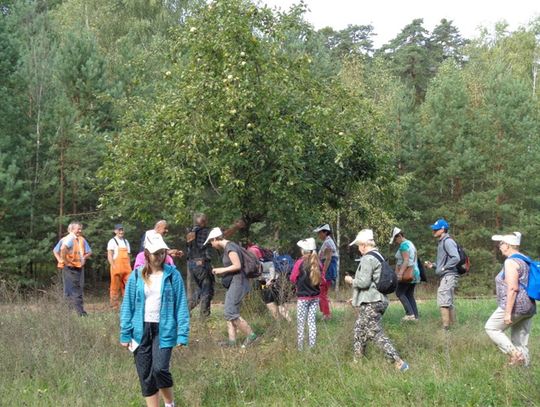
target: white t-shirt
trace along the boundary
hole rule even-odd
[[[152,322],[159,323],[160,319],[161,297],[161,289],[163,276],[163,272],[158,274],[153,273],[149,275],[150,285],[145,282],[144,286],[145,300],[145,309],[144,322]]]
[[[129,242],[125,239],[115,237],[111,239],[110,239],[107,246],[107,250],[109,251],[113,250],[113,259],[116,259],[118,255],[118,248],[127,248],[127,252],[131,254]]]

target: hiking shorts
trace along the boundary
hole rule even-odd
[[[240,316],[240,306],[242,301],[245,296],[249,291],[249,281],[242,272],[235,274],[227,291],[225,296],[224,307],[224,316],[227,321],[232,321],[238,319]]]
[[[450,308],[454,306],[454,292],[458,282],[458,275],[454,273],[450,273],[445,275],[441,278],[437,293],[437,303],[439,307],[446,307]]]

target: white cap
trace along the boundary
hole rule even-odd
[[[504,235],[496,235],[492,236],[492,240],[494,241],[498,241],[506,243],[513,246],[518,246],[520,245],[521,237],[521,233],[519,232],[513,232],[512,234]]]
[[[156,233],[147,233],[145,237],[144,247],[147,250],[152,254],[162,249],[166,249],[168,250],[169,248],[165,242],[164,242],[163,238],[160,234]]]
[[[321,231],[327,231],[331,232],[331,226],[330,228],[329,224],[324,224],[317,227],[317,228],[312,231],[315,233],[317,233]]]
[[[391,244],[393,243],[396,236],[400,233],[401,233],[401,229],[397,228],[399,227],[394,227],[393,229],[391,238],[389,243]]]
[[[357,235],[354,241],[349,244],[349,246],[351,246],[356,245],[360,243],[365,243],[370,241],[374,241],[373,231],[370,229],[362,229]]]
[[[316,250],[316,246],[315,239],[313,238],[306,238],[308,239],[304,239],[297,242],[297,244],[302,250],[307,252],[310,251],[314,251]]]
[[[204,243],[205,246],[210,240],[223,236],[223,233],[219,227],[216,227],[210,230],[208,237]]]

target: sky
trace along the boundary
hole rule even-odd
[[[451,1],[425,0],[303,0],[310,11],[306,15],[306,19],[318,29],[328,26],[338,30],[351,24],[366,25],[371,24],[377,36],[373,37],[375,48],[379,47],[395,37],[405,26],[417,18],[424,18],[424,27],[430,31],[444,18],[453,21],[453,25],[457,27],[463,37],[470,39],[478,36],[478,27],[482,26],[492,30],[495,23],[504,20],[509,24],[510,30],[514,30],[521,26],[526,26],[532,19],[540,17],[540,0],[455,0]],[[259,0],[262,4],[286,10],[293,4],[297,4],[300,0]]]

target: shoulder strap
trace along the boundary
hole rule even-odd
[[[118,248],[119,246],[119,244],[116,238],[114,236],[113,239],[115,242],[117,246]]]
[[[382,255],[376,251],[372,251],[366,254],[374,257],[382,264],[384,261],[384,259]]]
[[[508,258],[512,259],[513,258],[519,259],[523,261],[528,264],[529,264],[533,261],[530,258],[524,255],[519,253],[516,253],[508,257]]]

